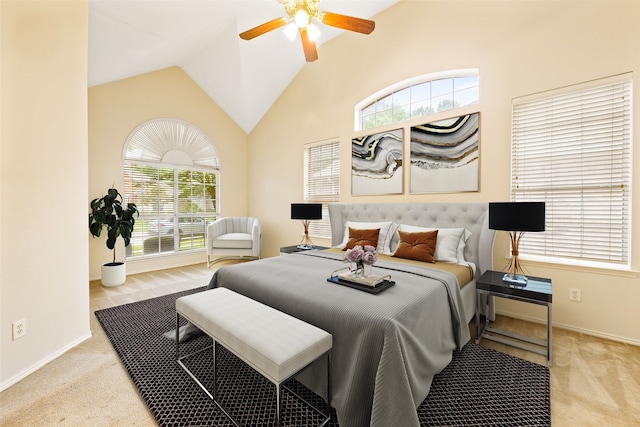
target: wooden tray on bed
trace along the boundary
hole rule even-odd
[[[375,286],[374,287],[360,284],[346,280],[337,276],[333,276],[326,279],[328,282],[345,286],[362,291],[373,294],[378,294],[389,288],[394,285],[395,285],[395,281],[388,280],[384,280]]]

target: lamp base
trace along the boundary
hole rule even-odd
[[[525,233],[521,232],[510,231],[509,233],[511,242],[512,256],[508,268],[508,272],[503,277],[502,281],[513,285],[522,287],[526,286],[528,281],[527,277],[521,274],[523,270],[518,257],[519,252],[518,248],[521,237]]]
[[[527,276],[516,274],[507,273],[503,276],[502,280],[505,282],[516,285],[521,286],[526,286],[528,282]]]
[[[306,220],[303,221],[304,228],[304,232],[303,236],[299,245],[297,245],[297,249],[302,250],[307,250],[314,249],[314,245],[311,239],[310,239],[308,230],[310,221]]]

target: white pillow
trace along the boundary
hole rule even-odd
[[[471,234],[470,231],[464,228],[439,228],[438,231],[434,260],[440,262],[458,263],[465,262],[464,255],[464,249],[467,241]],[[423,232],[436,230],[436,228],[431,228],[415,226],[411,225],[401,224],[398,229],[404,232]]]
[[[349,239],[349,228],[358,229],[379,229],[378,242],[376,250],[380,253],[389,255],[393,253],[390,249],[390,241],[397,229],[397,225],[393,221],[381,222],[359,222],[347,221],[345,224],[344,237],[342,242],[338,247],[342,249],[345,246]]]
[[[466,242],[467,242],[472,233],[472,232],[467,229],[464,229],[464,231],[461,237],[460,243],[459,243],[457,252],[458,254],[458,261],[461,262],[467,262],[464,256],[464,250],[466,246]]]

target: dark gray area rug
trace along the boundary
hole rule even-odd
[[[417,410],[421,426],[550,426],[549,368],[470,343],[459,352],[455,352],[451,364],[435,377],[430,393]],[[229,426],[233,425],[192,379],[175,362],[175,343],[163,337],[164,333],[176,327],[175,301],[177,297],[204,290],[201,288],[97,311],[95,313],[131,378],[160,426]],[[245,426],[268,426],[275,418],[275,387],[222,347],[218,347],[218,391],[224,406]],[[322,418],[286,390],[283,394],[284,426],[316,426]],[[191,357],[185,361],[207,388],[212,389],[211,351],[205,351]],[[181,354],[189,354],[212,345],[211,339],[205,335],[181,345]],[[327,404],[295,380],[288,386],[323,409]],[[338,426],[334,410],[330,426]]]

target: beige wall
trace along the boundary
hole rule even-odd
[[[369,36],[347,33],[320,47],[318,61],[307,64],[250,135],[249,178],[249,212],[263,220],[263,256],[276,256],[279,247],[298,242],[302,225],[289,219],[289,203],[302,201],[302,158],[303,144],[335,137],[341,141],[341,200],[350,202],[381,201],[504,201],[509,199],[511,100],[516,97],[630,71],[636,80],[640,72],[640,2],[605,2],[471,1],[467,2],[423,1],[403,1],[375,17],[377,29]],[[481,112],[481,146],[480,191],[476,193],[408,195],[408,170],[405,176],[405,196],[351,197],[350,192],[350,140],[353,135],[354,106],[366,97],[394,83],[419,75],[461,68],[479,68],[481,103],[473,110]],[[552,278],[554,287],[554,321],[555,325],[640,344],[640,313],[636,308],[640,300],[640,280],[636,271],[625,274],[596,270],[527,263],[530,274]],[[499,305],[501,312],[536,320],[545,320],[543,309],[514,302]],[[634,208],[636,219],[633,230],[633,269],[640,268],[637,254],[640,250],[640,209]],[[506,262],[508,243],[505,236],[499,236],[496,246],[495,267],[499,270]],[[568,302],[569,287],[582,288],[582,303]],[[640,202],[640,189],[634,189],[635,206]],[[635,108],[634,121],[638,123],[640,108]],[[640,155],[636,149],[634,163],[639,165]],[[640,85],[635,81],[635,100]]]
[[[181,119],[194,125],[206,134],[214,144],[220,157],[220,215],[247,215],[247,136],[178,66],[167,69],[89,88],[89,189],[88,200],[104,195],[109,187],[123,188],[123,161],[122,154],[127,137],[140,124],[150,119],[166,117]],[[164,257],[147,260],[127,261],[127,274],[207,261],[206,255],[201,252],[195,255]],[[95,239],[90,237],[90,279],[99,279],[101,264],[111,261],[111,252],[106,248],[105,238]],[[122,261],[124,253],[124,245],[119,241],[116,246],[118,252],[117,259]]]
[[[0,99],[0,391],[90,336],[89,320],[87,230],[87,5],[85,1],[5,1],[0,2]],[[26,318],[26,335],[15,342],[11,337],[11,322]]]
[[[221,213],[227,215],[255,214],[263,221],[263,256],[276,256],[280,246],[298,243],[301,227],[298,221],[289,220],[289,203],[302,200],[302,150],[305,143],[337,137],[342,145],[342,201],[486,201],[509,199],[509,151],[511,98],[627,71],[640,72],[640,2],[486,2],[404,1],[376,17],[377,27],[371,36],[347,33],[319,48],[320,60],[306,66],[248,138],[178,67],[92,88],[86,96],[87,10],[86,1],[1,1],[0,13],[0,390],[84,339],[89,333],[88,277],[98,278],[100,264],[111,257],[102,241],[91,239],[86,227],[89,200],[122,183],[122,148],[128,134],[138,123],[157,117],[177,117],[196,125],[213,140],[222,160]],[[350,140],[353,135],[353,106],[369,95],[396,82],[422,74],[469,67],[480,69],[481,101],[476,110],[481,112],[481,191],[477,193],[360,197],[350,196]],[[530,273],[554,279],[554,321],[558,325],[640,344],[640,320],[636,307],[640,301],[640,280],[637,276],[640,228],[633,225],[633,273],[621,273],[528,263]],[[499,306],[503,312],[534,319],[544,318],[538,308],[509,303]],[[27,336],[11,342],[11,321],[27,319]],[[496,269],[504,264],[508,249],[503,235],[496,244]],[[133,271],[167,267],[169,260],[133,265]],[[568,302],[569,287],[582,288],[583,303]],[[636,149],[633,164],[639,164],[640,154]],[[640,199],[639,190],[634,189],[635,205]],[[62,240],[56,230],[66,230]],[[640,99],[636,82],[635,99]]]

